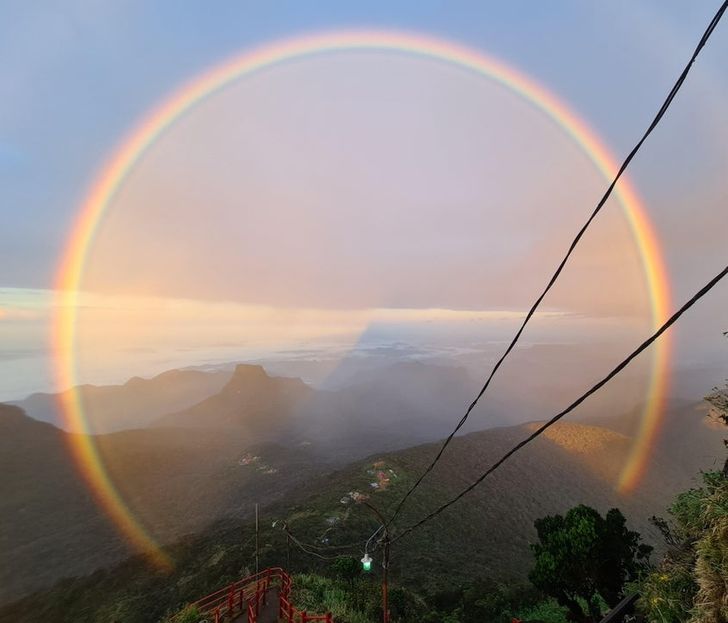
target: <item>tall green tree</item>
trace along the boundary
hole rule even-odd
[[[563,515],[546,516],[534,522],[539,541],[531,546],[535,556],[535,565],[529,575],[531,582],[540,590],[556,599],[559,604],[567,608],[573,621],[585,623],[598,621],[601,615],[600,600],[612,607],[623,597],[623,589],[626,582],[636,578],[640,570],[645,568],[652,548],[641,543],[640,533],[627,530],[625,516],[617,509],[611,509],[604,518],[593,508],[580,504]]]

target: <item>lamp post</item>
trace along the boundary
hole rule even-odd
[[[387,527],[387,523],[379,511],[372,505],[365,500],[360,501],[375,514],[381,524],[381,528],[384,533],[383,539],[384,543],[384,550],[382,568],[383,566],[382,593],[383,619],[383,623],[389,623],[388,594],[388,573],[390,549],[390,540]],[[362,562],[364,571],[370,571],[372,560],[366,551]]]

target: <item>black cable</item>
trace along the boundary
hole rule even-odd
[[[287,535],[295,545],[305,553],[323,560],[335,560],[341,557],[341,555],[335,555],[331,556],[323,555],[311,549],[310,549],[287,530],[286,531]]]
[[[339,545],[326,545],[306,544],[309,548],[321,551],[346,550],[361,549],[367,541],[365,540],[347,544]]]
[[[350,550],[357,549],[363,552],[362,548],[367,546],[371,539],[367,540],[363,540],[351,543],[339,545],[320,545],[309,543],[304,543],[291,532],[287,523],[283,521],[282,526],[285,533],[301,548],[308,553],[321,557],[316,551],[307,551],[310,550],[318,550],[318,552],[327,552],[337,550]],[[325,557],[325,559],[334,559],[344,554],[340,554],[335,556]],[[370,550],[375,551],[378,547],[378,543]]]
[[[566,408],[540,427],[530,435],[512,448],[493,464],[471,484],[453,498],[436,509],[419,521],[404,530],[391,541],[397,541],[439,514],[477,487],[483,480],[497,469],[515,453],[542,434],[546,430],[559,420],[578,406],[607,383],[625,368],[635,358],[655,341],[690,308],[728,274],[728,265],[714,277],[677,311],[656,331],[606,376]]]
[[[294,544],[305,553],[323,560],[334,560],[346,556],[343,553],[331,555],[326,555],[318,552],[321,551],[325,551],[323,548],[318,546],[301,542],[298,538],[293,535],[287,527],[283,529]],[[358,543],[345,546],[328,546],[332,549],[352,549],[356,548],[361,550],[361,544]],[[377,545],[370,550],[375,551],[379,545]]]
[[[398,504],[392,516],[387,523],[388,527],[396,519],[406,501],[435,466],[455,435],[463,426],[474,408],[489,386],[495,374],[518,342],[525,328],[545,297],[557,280],[575,248],[592,222],[605,204],[623,173],[648,137],[659,123],[679,91],[698,55],[710,37],[728,7],[728,0],[725,0],[707,27],[690,59],[642,137],[624,160],[617,173],[588,219],[576,235],[563,258],[543,291],[532,305],[521,325],[504,353],[496,363],[481,389],[453,430],[445,440],[436,456],[414,484],[405,494]]]

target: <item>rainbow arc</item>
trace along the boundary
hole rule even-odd
[[[75,353],[76,331],[76,305],[82,285],[85,262],[96,232],[120,187],[146,151],[189,110],[238,79],[290,60],[337,52],[374,50],[415,56],[458,66],[499,84],[523,98],[559,127],[583,151],[608,184],[616,174],[618,162],[594,131],[571,109],[545,88],[507,64],[480,52],[448,41],[411,33],[372,31],[328,33],[295,38],[264,46],[234,57],[192,80],[156,107],[126,136],[95,178],[78,213],[62,257],[55,284],[59,299],[54,327],[57,387],[66,388],[77,386]],[[127,506],[104,465],[92,435],[71,435],[71,452],[77,465],[100,504],[131,543],[161,567],[169,567],[172,563]],[[615,191],[638,250],[651,307],[652,323],[655,329],[667,319],[670,307],[669,281],[658,239],[649,217],[634,188],[624,176]],[[651,374],[640,428],[617,486],[623,493],[632,490],[645,472],[663,416],[668,382],[669,340],[664,338],[655,347]],[[89,430],[79,398],[70,393],[62,406],[65,419],[74,430]]]

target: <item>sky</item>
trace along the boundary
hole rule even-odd
[[[266,329],[254,329],[277,346],[305,335],[339,334],[343,322],[355,335],[364,330],[363,310],[408,309],[413,322],[421,309],[518,313],[528,306],[566,244],[603,189],[604,181],[564,133],[514,94],[458,68],[410,56],[376,53],[338,53],[290,63],[240,80],[191,111],[155,143],[123,185],[93,243],[83,285],[93,293],[79,318],[80,342],[88,345],[87,359],[177,340],[191,330],[218,344],[220,335],[200,329],[200,315],[222,332],[246,331],[266,308]],[[37,353],[48,353],[54,277],[75,216],[98,171],[131,129],[157,104],[186,82],[230,57],[271,41],[345,29],[399,30],[449,40],[502,60],[543,85],[580,114],[615,154],[624,155],[643,132],[695,45],[718,3],[634,2],[221,2],[211,5],[191,2],[4,2],[0,7],[0,248],[0,366],[8,380],[0,396],[47,387],[47,371],[30,362]],[[721,62],[728,54],[728,26],[720,24],[671,110],[629,171],[664,249],[676,306],[725,265],[728,140],[728,76]],[[638,258],[619,206],[612,200],[546,306],[566,318],[621,318],[627,336],[648,328],[648,304]],[[696,310],[678,331],[676,358],[685,365],[726,361],[722,330],[728,329],[728,288],[723,286]],[[590,336],[579,322],[573,332],[583,341]]]

